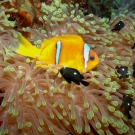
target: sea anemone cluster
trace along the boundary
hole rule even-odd
[[[19,12],[14,3],[14,1],[4,0],[0,2],[0,135],[66,135],[70,134],[75,135],[131,135],[135,134],[135,86],[132,66],[135,61],[135,51],[132,47],[135,40],[135,26],[134,1],[128,1],[128,4],[125,9],[119,10],[120,4],[115,0],[114,1],[114,6],[112,9],[111,18],[99,17],[91,13],[84,15],[84,12],[80,9],[78,4],[66,3],[62,2],[59,0],[55,0],[50,4],[36,0],[34,2],[33,7],[37,7],[30,11],[26,10]],[[99,58],[99,64],[95,69],[83,74],[87,82],[90,82],[89,86],[77,85],[73,83],[70,84],[66,82],[59,72],[58,67],[50,64],[46,67],[45,65],[38,67],[35,65],[41,62],[36,60],[36,57],[32,62],[30,58],[14,53],[19,41],[18,34],[25,35],[30,42],[37,47],[40,47],[43,40],[51,37],[68,34],[75,34],[81,36],[86,43],[88,43],[97,54]],[[128,118],[121,106],[124,94],[128,94],[133,100],[130,113],[131,119]],[[20,17],[22,12],[27,12],[27,16],[34,12],[36,13],[30,24],[26,26],[22,25],[17,21]],[[120,74],[115,70],[116,66],[127,66],[128,68],[129,77],[125,78],[119,79]],[[119,21],[123,21],[125,25],[120,31],[111,32],[112,30]],[[20,0],[25,8],[27,1]],[[122,6],[127,4],[125,0],[124,1],[120,0]],[[7,2],[12,5],[9,7],[5,6]],[[15,15],[15,19],[12,19],[12,15]],[[23,16],[24,20],[29,18]]]

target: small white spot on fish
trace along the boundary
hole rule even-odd
[[[78,73],[74,72],[74,76],[75,75]]]

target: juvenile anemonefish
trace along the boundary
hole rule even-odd
[[[116,66],[117,71],[121,76],[120,75],[119,79],[126,78],[128,78],[129,77],[128,68],[127,66],[119,66],[121,67]]]
[[[60,70],[60,72],[64,79],[69,83],[71,83],[73,81],[75,84],[80,85],[81,82],[84,86],[88,86],[90,84],[82,79],[84,79],[83,75],[81,75],[77,69],[66,67],[62,67]]]
[[[112,32],[116,31],[120,31],[125,25],[123,21],[119,21],[112,30]]]
[[[0,106],[2,102],[4,97],[0,97]],[[0,89],[0,93],[4,93],[1,91]]]
[[[134,49],[135,47],[135,41],[131,48],[132,49]]]
[[[70,35],[58,36],[45,40],[42,42],[41,47],[40,49],[34,46],[26,39],[21,35],[19,36],[20,40],[20,44],[19,45],[16,49],[15,52],[21,55],[33,58],[35,58],[39,61],[44,62],[42,63],[46,65],[50,64],[59,65],[62,67],[64,66],[74,68],[78,70],[80,72],[86,71],[86,72],[96,67],[99,62],[98,56],[97,55],[90,47],[87,43],[85,43],[81,37],[77,35],[72,34],[68,34]]]
[[[135,79],[135,61],[132,66],[133,70],[133,76]]]
[[[129,98],[129,95],[125,94],[123,96],[123,101],[121,105],[121,109],[124,108],[124,114],[127,115],[128,119],[131,119],[132,118],[129,112],[131,109],[131,107],[133,100],[130,96]]]

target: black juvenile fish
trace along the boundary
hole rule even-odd
[[[2,102],[4,97],[0,97],[0,106]],[[1,91],[0,89],[0,93],[4,93]]]
[[[64,67],[60,69],[60,72],[61,74],[68,83],[72,83],[70,82],[72,81],[78,85],[80,85],[80,81],[83,85],[88,86],[89,84],[89,83],[85,81],[83,81],[84,77],[81,75],[77,69],[66,67]]]
[[[134,62],[132,66],[133,68],[133,76],[135,79],[135,64]]]
[[[117,31],[119,31],[126,25],[122,22],[124,21],[119,21],[112,30],[112,32]]]
[[[132,49],[134,49],[135,47],[135,41],[133,45],[131,48]]]
[[[129,77],[128,68],[127,66],[119,66],[121,67],[116,66],[117,71],[121,76],[120,75],[119,79],[124,78],[128,78]]]
[[[129,112],[131,109],[131,107],[133,99],[131,98],[126,94],[124,94],[123,97],[123,101],[121,105],[121,110],[124,106],[124,114],[127,115],[128,119],[131,119],[132,118]]]

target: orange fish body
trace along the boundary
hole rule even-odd
[[[17,53],[24,56],[27,56],[32,58],[36,58],[37,56],[37,60],[42,62],[46,65],[52,64],[56,65],[65,66],[77,69],[78,71],[82,72],[85,70],[86,72],[94,68],[99,62],[99,60],[97,54],[92,50],[91,50],[89,45],[85,43],[81,37],[76,35],[70,34],[69,35],[59,36],[45,40],[42,42],[41,47],[40,49],[35,47],[26,39],[22,36],[20,36],[20,44],[18,48],[16,50]],[[93,59],[89,59],[90,57],[95,58]]]

